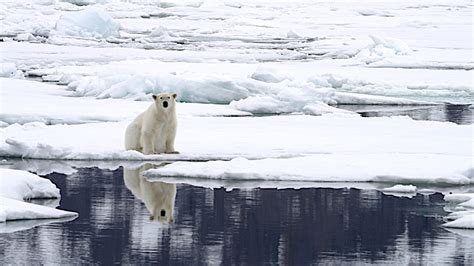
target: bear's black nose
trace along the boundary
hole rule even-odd
[[[163,102],[163,107],[166,108],[168,107],[168,102],[166,101]]]
[[[162,217],[166,216],[166,211],[165,210],[161,210],[160,214]]]

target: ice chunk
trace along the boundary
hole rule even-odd
[[[373,43],[358,52],[355,58],[360,60],[368,64],[382,60],[391,57],[399,55],[407,55],[412,51],[407,44],[402,41],[398,39],[392,38],[386,38],[384,39],[376,36],[370,35],[370,37]]]
[[[249,97],[245,99],[231,102],[230,106],[238,110],[249,112],[254,114],[297,113],[302,113],[312,115],[319,115],[329,113],[334,113],[355,114],[355,113],[330,106],[320,101],[308,98],[308,100],[296,101],[293,99],[282,100],[269,96],[257,96],[253,97]]]
[[[444,196],[444,200],[447,202],[458,203],[469,201],[470,199],[474,199],[474,193],[456,193],[452,194],[448,194]]]
[[[4,169],[0,169],[0,222],[4,222],[14,220],[37,219],[60,218],[77,216],[77,213],[60,210],[54,208],[23,202],[24,199],[43,198],[60,198],[59,190],[50,180],[40,177],[34,174],[19,170]]]
[[[65,211],[43,206],[12,199],[0,196],[0,222],[4,222],[14,220],[41,219],[61,218],[77,216],[77,213],[73,212]]]
[[[0,169],[0,195],[8,198],[20,200],[38,198],[59,198],[60,196],[59,189],[48,179],[42,178],[34,174],[23,171],[18,170],[4,169]]]
[[[17,69],[15,64],[13,63],[0,63],[0,77],[13,77],[17,73]]]
[[[443,226],[453,228],[473,229],[474,229],[474,213],[472,213],[463,216],[453,221],[448,222],[444,224],[443,225]]]
[[[295,38],[300,38],[300,36],[296,33],[293,31],[291,30],[287,32],[287,38],[292,38],[297,39]]]
[[[442,225],[448,227],[453,228],[474,229],[474,193],[454,193],[452,194],[445,195],[444,200],[448,202],[454,203],[457,205],[453,212],[446,217],[449,220],[453,220]],[[471,171],[466,171],[467,173]]]
[[[250,77],[255,80],[272,83],[277,83],[287,79],[291,79],[291,76],[283,74],[273,69],[266,67],[259,66],[255,71]]]
[[[76,12],[67,13],[61,16],[57,22],[55,28],[57,33],[66,35],[86,37],[105,38],[118,35],[120,27],[120,24],[113,19],[106,11],[96,8],[90,8]]]
[[[386,192],[390,192],[407,193],[416,193],[417,189],[417,187],[413,185],[403,185],[397,184],[399,185],[394,185],[394,186],[382,189],[382,191]]]

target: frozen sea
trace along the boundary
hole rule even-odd
[[[472,0],[355,1],[178,0],[0,0],[0,264],[251,264],[439,264],[474,265],[474,164],[473,111],[474,97],[472,23]],[[151,104],[151,95],[167,91],[177,93],[178,132],[175,143],[180,155],[147,155],[123,149],[123,138],[126,125]],[[152,211],[155,221],[148,220]]]

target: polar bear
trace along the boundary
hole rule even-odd
[[[161,93],[157,95],[152,95],[154,102],[148,109],[136,117],[127,128],[125,134],[125,150],[135,150],[147,154],[174,153],[180,153],[175,150],[174,145],[177,127],[176,106],[177,93]]]
[[[126,187],[130,190],[135,197],[143,202],[150,213],[150,220],[165,223],[174,223],[174,210],[176,194],[176,185],[157,181],[153,182],[146,180],[142,173],[147,170],[153,168],[153,165],[149,164],[145,164],[137,169],[130,169],[124,168],[123,176]]]

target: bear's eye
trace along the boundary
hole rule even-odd
[[[163,98],[164,97],[160,97],[161,101]]]

